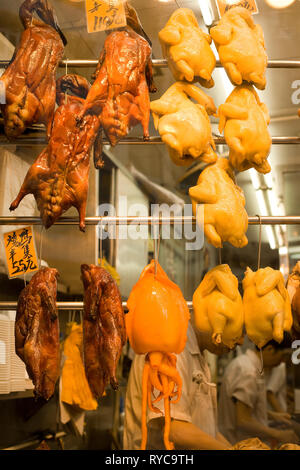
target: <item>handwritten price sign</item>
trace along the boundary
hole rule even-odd
[[[252,13],[250,14],[254,14],[258,13],[258,10],[257,5],[255,0],[229,0],[231,1],[225,0],[217,0],[217,4],[218,10],[220,17],[221,17],[230,9],[237,6],[243,7],[247,9]]]
[[[38,270],[38,265],[32,228],[30,226],[4,233],[4,240],[5,248],[9,277],[12,278],[31,272]]]
[[[123,0],[85,0],[86,9],[87,27],[88,32],[90,33],[112,29],[122,27],[127,25],[126,18]]]

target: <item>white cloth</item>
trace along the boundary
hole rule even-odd
[[[281,363],[280,365],[271,369],[270,372],[265,372],[265,376],[266,384],[267,391],[273,392],[279,403],[281,407],[282,411],[287,412],[287,398],[286,371],[286,367],[285,363]],[[268,409],[272,410],[271,406],[268,402]]]
[[[182,379],[182,395],[178,403],[170,406],[170,414],[172,418],[192,423],[211,436],[216,438],[217,430],[217,409],[216,386],[211,383],[211,377],[209,368],[204,356],[200,352],[193,327],[189,323],[187,338],[187,342],[184,350],[181,354],[177,355],[177,369]],[[127,450],[134,450],[139,449],[141,441],[141,421],[142,375],[145,355],[136,355],[132,364],[128,381],[125,405],[125,414],[123,444],[123,448]],[[152,419],[161,416],[148,410],[147,416],[148,428],[148,432],[147,449],[164,449],[163,438],[163,429],[152,426],[153,422],[149,423]],[[163,404],[163,399],[154,405],[164,413]]]
[[[268,425],[267,414],[267,408],[265,378],[260,372],[262,366],[259,356],[252,350],[248,349],[246,353],[238,356],[229,364],[225,370],[222,382],[220,389],[218,414],[219,418],[219,428],[221,433],[233,444],[241,440],[251,437],[236,427],[236,413],[235,406],[236,400],[240,401],[252,409],[252,416],[263,425]]]

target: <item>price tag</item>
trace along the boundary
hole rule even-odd
[[[87,27],[88,33],[90,33],[112,29],[122,27],[127,25],[126,16],[124,7],[123,0],[85,0],[86,10]]]
[[[35,246],[34,235],[31,227],[28,226],[9,232],[4,233],[4,243],[7,262],[9,277],[12,278],[31,272],[38,270],[38,263]]]
[[[216,0],[217,5],[219,14],[220,18],[221,17],[230,9],[234,7],[239,6],[243,7],[247,9],[252,13],[250,14],[257,14],[258,12],[258,8],[256,2],[256,0]]]

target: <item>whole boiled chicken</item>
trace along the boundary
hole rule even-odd
[[[89,385],[95,399],[102,398],[106,385],[110,382],[113,389],[118,389],[118,383],[116,375],[116,370],[123,346],[126,342],[126,335],[125,318],[120,293],[116,283],[108,272],[102,267],[93,265],[81,264],[81,275],[84,288],[84,306],[83,329],[83,352],[85,371]]]
[[[90,161],[90,150],[96,138],[100,123],[99,117],[92,115],[88,115],[84,117],[81,127],[77,128],[76,115],[83,109],[84,99],[88,92],[90,85],[85,78],[72,74],[61,77],[57,82],[57,101],[59,105],[55,113],[48,145],[41,153],[28,171],[16,199],[10,204],[10,210],[16,209],[24,197],[28,194],[33,194],[36,200],[44,226],[48,228],[67,210],[72,206],[77,208],[79,215],[79,229],[85,231],[85,219]],[[66,94],[69,89],[72,95]]]
[[[248,266],[243,281],[243,291],[244,289],[243,299],[246,331],[249,339],[255,343],[257,347],[261,348],[268,342],[273,339],[279,343],[283,341],[284,331],[290,331],[293,323],[289,296],[284,284],[284,279],[282,273],[269,267],[260,269],[254,273]]]
[[[175,164],[185,166],[190,165],[197,159],[210,163],[214,162],[218,159],[215,150],[215,144],[212,135],[210,120],[208,115],[216,114],[216,108],[212,98],[206,95],[200,88],[193,84],[189,84],[185,82],[176,82],[170,86],[160,99],[151,102],[150,106],[153,116],[155,128],[158,129],[162,139],[168,147],[170,157]],[[190,98],[194,99],[198,103],[194,103]]]
[[[265,89],[266,83],[266,79],[265,74],[268,60],[265,48],[264,38],[262,29],[260,25],[255,25],[251,13],[245,8],[237,6],[228,10],[215,26],[210,29],[210,34],[216,46],[220,59],[221,63],[226,71],[229,78],[234,85],[240,85],[245,81],[253,84],[259,89]]]
[[[15,325],[15,347],[16,353],[21,359],[25,363],[27,372],[34,385],[34,392],[36,396],[41,397],[47,400],[53,395],[60,371],[59,323],[56,305],[57,279],[59,275],[57,270],[52,268],[41,268],[33,277],[20,294],[18,301]]]
[[[186,302],[179,287],[169,279],[159,264],[153,260],[144,268],[137,283],[133,287],[127,302],[128,310],[126,317],[126,328],[130,344],[136,354],[145,354],[145,363],[143,372],[142,391],[142,438],[141,449],[145,450],[147,442],[147,407],[156,413],[160,414],[160,410],[154,404],[160,400],[164,399],[165,417],[164,442],[166,449],[170,450],[174,448],[173,443],[169,441],[170,419],[170,406],[178,402],[181,396],[182,380],[176,368],[176,355],[182,352],[186,344],[188,323],[190,315]],[[158,396],[154,397],[153,391],[158,391]]]
[[[238,279],[233,274],[227,264],[222,264],[212,269],[207,273],[194,293],[193,298],[193,302],[195,325],[200,331],[210,333],[213,341],[216,345],[222,343],[232,349],[237,344],[241,344],[243,340],[243,334],[244,316],[242,299],[238,289]]]
[[[208,88],[214,86],[214,82],[211,76],[216,64],[216,60],[210,45],[212,41],[210,35],[202,31],[192,10],[185,8],[179,8],[173,13],[163,29],[159,33],[159,38],[161,45],[164,58],[168,60],[168,65],[175,79],[180,81],[183,80],[190,82],[197,80],[204,86]]]
[[[245,199],[242,189],[236,185],[233,170],[226,158],[218,158],[217,162],[207,166],[200,174],[197,185],[189,189],[189,194],[192,200],[193,212],[201,226],[202,223],[198,216],[197,204],[204,204],[204,233],[207,238],[208,242],[217,247],[222,247],[223,242],[229,241],[233,246],[240,248],[248,244],[248,240],[245,234],[248,227],[248,217],[245,208]]]
[[[287,289],[290,299],[292,308],[293,322],[293,326],[292,330],[293,336],[300,338],[300,261],[298,261],[294,267],[292,271],[288,277],[287,284]]]
[[[8,138],[15,138],[22,134],[27,127],[35,123],[43,123],[47,128],[47,133],[49,137],[55,106],[55,95],[56,91],[55,76],[58,64],[63,55],[66,41],[59,27],[53,10],[47,0],[25,0],[20,7],[19,12],[20,18],[25,29],[21,36],[20,43],[17,47],[8,67],[0,79],[6,91],[6,103],[1,105],[1,109],[4,119],[4,129]],[[42,20],[34,17],[35,11]]]
[[[112,146],[116,145],[120,139],[126,136],[132,127],[141,122],[145,140],[149,140],[149,131],[150,107],[149,92],[146,77],[146,68],[151,60],[151,48],[149,44],[144,38],[128,27],[122,31],[114,31],[107,36],[99,60],[95,81],[92,86],[85,101],[83,108],[77,117],[78,125],[81,125],[84,116],[93,115],[99,116],[102,127]]]
[[[229,149],[229,160],[232,166],[238,171],[243,171],[253,167],[260,173],[268,173],[271,169],[267,160],[271,147],[271,138],[267,127],[270,121],[269,113],[265,104],[261,102],[253,86],[249,85],[242,85],[235,88],[227,99],[225,104],[220,105],[218,112],[220,118],[219,125],[219,131],[224,133],[225,139]]]

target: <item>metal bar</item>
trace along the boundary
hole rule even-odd
[[[96,67],[98,63],[98,59],[62,59],[59,64],[60,67],[64,67],[67,65],[70,67]],[[285,69],[291,69],[300,68],[300,60],[269,60],[267,66],[268,68]],[[168,67],[166,59],[153,59],[152,62],[154,67],[159,67],[166,68]],[[7,67],[11,60],[0,60],[0,68]],[[222,67],[220,61],[216,61],[216,67],[218,68]]]
[[[13,450],[19,450],[34,446],[40,444],[43,440],[47,440],[58,439],[66,436],[67,434],[64,432],[58,432],[58,433],[51,435],[53,434],[48,434],[40,438],[34,439],[36,440],[25,441],[24,443],[15,445],[10,447],[1,449],[2,450],[10,451]]]
[[[86,217],[85,220],[86,225],[98,225],[100,222],[104,229],[106,225],[165,225],[163,224],[174,225],[185,223],[189,224],[197,222],[195,216],[163,216],[161,217],[149,216],[95,216],[93,217]],[[300,224],[300,216],[252,216],[248,218],[248,225],[259,225],[260,223],[263,225],[296,225]],[[38,217],[32,217],[26,216],[22,217],[16,216],[0,216],[0,225],[6,225],[10,226],[15,225],[42,225],[42,220]],[[61,217],[54,225],[77,225],[79,222],[78,218],[65,217]]]
[[[3,135],[0,136],[0,145],[10,146],[14,146],[18,145],[23,146],[46,145],[48,140],[40,133],[35,137],[31,135],[29,136],[24,135],[13,140],[9,140]],[[165,145],[160,136],[151,136],[148,141],[144,141],[142,137],[128,137],[120,141],[119,141],[118,145]],[[289,144],[300,144],[300,136],[273,136],[272,139],[272,144],[278,145]],[[214,141],[216,145],[226,145],[225,137],[214,137]],[[110,145],[110,143],[107,139],[103,139],[103,145]]]

